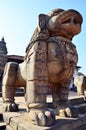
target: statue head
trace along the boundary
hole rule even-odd
[[[71,40],[73,37],[74,36],[78,34],[78,32],[79,34],[81,30],[81,26],[83,19],[81,15],[78,11],[72,9],[66,10],[60,9],[56,9],[52,11],[47,15],[44,14],[40,14],[39,17],[39,24],[38,26],[39,30],[44,30],[42,29],[47,28],[49,30],[49,34],[52,36],[62,36]]]

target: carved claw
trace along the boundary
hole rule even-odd
[[[34,109],[36,110],[31,110],[29,113],[29,118],[32,124],[42,126],[50,126],[54,124],[55,122],[55,113],[54,115],[53,111],[39,110],[38,110]]]
[[[18,111],[18,104],[14,103],[4,103],[3,106],[3,110],[6,111],[10,112],[14,112]]]
[[[68,117],[73,118],[77,118],[78,116],[78,110],[74,107],[67,107],[69,108],[61,109],[59,111],[59,116]]]

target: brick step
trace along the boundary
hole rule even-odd
[[[69,102],[71,106],[72,106],[85,103],[85,102],[84,98],[80,97],[77,98],[69,99]]]
[[[77,109],[78,109],[79,114],[83,114],[86,113],[86,103],[81,104],[75,105],[73,106]]]
[[[69,99],[69,101],[68,101],[71,107],[72,106],[76,106],[80,104],[86,104],[86,101],[82,98],[75,98],[73,99]],[[55,108],[52,102],[49,102],[48,104],[48,108]]]

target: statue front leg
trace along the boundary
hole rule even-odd
[[[32,123],[36,125],[47,126],[52,125],[54,123],[55,119],[54,113],[53,112],[48,110],[46,100],[48,85],[48,75],[46,59],[46,52],[39,51],[35,53],[35,51],[29,58],[27,64],[27,75],[26,96],[27,103],[29,114],[29,118]]]
[[[50,120],[47,118],[51,118],[52,114],[47,108],[46,98],[47,90],[47,86],[46,81],[40,81],[34,80],[36,81],[28,81],[27,86],[28,84],[28,87],[26,91],[30,93],[28,94],[27,98],[27,102],[29,114],[29,118],[33,124],[45,126],[45,125],[49,125],[51,123],[47,120]]]
[[[3,76],[2,86],[2,90],[3,104],[4,111],[17,111],[18,109],[17,103],[16,105],[14,101],[15,90],[16,88],[15,83],[17,74],[18,64],[13,62],[10,62],[6,64]]]

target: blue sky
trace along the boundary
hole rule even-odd
[[[37,25],[38,19],[38,15],[42,13],[46,14],[52,10],[56,8],[69,9],[75,9],[81,13],[83,17],[83,19],[82,30],[80,34],[75,36],[73,39],[73,43],[76,45],[79,57],[78,65],[82,67],[82,68],[80,71],[86,74],[86,62],[85,58],[86,54],[86,33],[86,0],[0,0],[0,40],[4,35],[5,40],[7,44],[8,54],[11,54],[24,55],[26,47],[29,42],[32,35]]]

